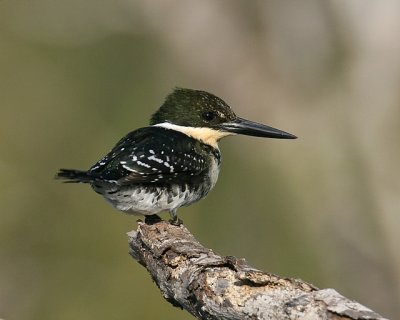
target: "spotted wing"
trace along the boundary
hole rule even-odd
[[[168,183],[189,181],[194,182],[198,179],[202,179],[202,174],[209,167],[210,158],[204,147],[213,149],[200,143],[200,142],[179,132],[158,127],[148,127],[131,132],[117,144],[110,153],[91,168],[90,172],[103,180],[113,181],[122,185],[134,183]]]

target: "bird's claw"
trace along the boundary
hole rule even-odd
[[[179,219],[181,218],[175,217],[169,220],[170,224],[171,224],[175,226],[179,226],[183,224],[183,220]]]

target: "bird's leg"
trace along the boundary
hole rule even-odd
[[[184,223],[183,222],[182,220],[178,218],[177,214],[177,210],[176,208],[171,210],[170,209],[170,213],[171,219],[168,221],[173,225],[178,226]]]
[[[163,220],[157,215],[155,214],[151,215],[146,215],[145,218],[145,223],[151,225],[161,221]]]

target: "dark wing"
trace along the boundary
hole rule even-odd
[[[204,145],[198,141],[179,132],[158,127],[147,127],[132,132],[118,142],[116,146],[102,159],[93,166],[89,171],[92,176],[103,180],[115,182],[121,185],[136,183],[162,183],[167,182],[171,183],[179,181],[189,181],[193,182],[203,177],[202,173],[208,168],[211,160],[204,148],[212,148]]]

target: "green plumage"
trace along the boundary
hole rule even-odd
[[[223,100],[216,96],[205,91],[179,88],[177,88],[168,96],[163,104],[156,113],[153,114],[150,121],[150,125],[153,125],[165,122],[171,123],[182,126],[199,127],[204,127],[217,128],[219,124],[232,121],[236,118],[235,114],[227,104]],[[208,120],[206,113],[213,116],[212,120]]]

